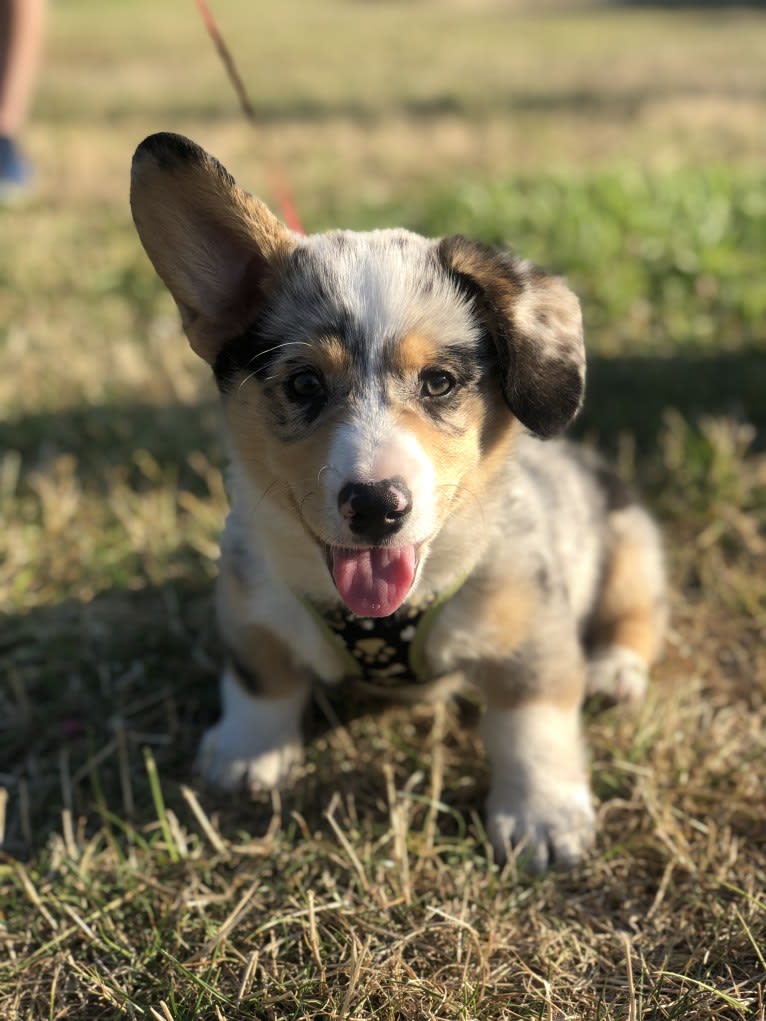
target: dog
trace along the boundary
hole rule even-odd
[[[199,760],[206,779],[224,788],[270,789],[284,782],[301,755],[300,718],[316,679],[333,686],[355,678],[385,692],[410,686],[424,693],[457,674],[481,693],[485,706],[480,727],[491,770],[485,825],[497,860],[521,847],[531,870],[575,865],[594,843],[594,815],[579,713],[586,692],[618,701],[640,699],[662,640],[666,609],[662,550],[657,528],[643,508],[593,452],[556,439],[582,406],[586,359],[579,302],[563,281],[511,253],[454,235],[432,241],[403,229],[300,235],[286,228],[262,202],[243,191],[216,160],[183,136],[162,132],[144,140],[132,161],[131,205],[138,234],[155,269],[175,299],[191,348],[211,366],[222,400],[231,506],[222,541],[216,612],[227,659],[221,677],[222,719],[203,737]]]

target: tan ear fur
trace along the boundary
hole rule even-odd
[[[510,408],[519,420],[537,435],[548,437],[563,430],[580,408],[584,394],[585,356],[579,301],[562,280],[507,252],[456,235],[442,240],[438,247],[439,258],[459,285],[473,300],[493,339],[499,362],[503,392]]]
[[[296,243],[293,234],[258,200],[240,189],[222,165],[189,139],[170,133],[159,133],[144,140],[134,154],[131,181],[131,207],[138,234],[157,272],[170,291],[179,308],[183,325],[193,349],[212,365],[223,343],[243,331],[252,323],[279,272],[280,266]]]

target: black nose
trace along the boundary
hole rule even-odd
[[[338,504],[341,515],[348,523],[352,533],[373,542],[378,542],[396,532],[401,526],[412,508],[411,493],[402,478],[396,477],[371,484],[363,483],[346,484],[341,490],[338,496]]]

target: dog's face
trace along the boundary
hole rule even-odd
[[[299,236],[288,231],[261,203],[242,192],[214,159],[180,136],[160,135],[143,142],[134,161],[132,204],[139,233],[155,267],[177,301],[191,346],[212,365],[222,395],[231,444],[239,465],[255,485],[299,521],[321,551],[343,602],[359,616],[387,616],[404,603],[431,543],[456,505],[481,499],[481,491],[502,458],[518,421],[544,436],[557,431],[576,413],[582,398],[584,367],[579,305],[562,282],[513,257],[457,237],[434,242],[402,230]]]
[[[510,434],[511,421],[494,377],[492,346],[466,299],[439,265],[433,244],[401,230],[371,234],[341,233],[297,240],[281,271],[279,280],[256,322],[240,337],[226,344],[214,363],[237,459],[264,489],[278,479],[274,497],[283,501],[285,513],[296,514],[321,549],[345,605],[361,616],[390,614],[404,601],[432,540],[455,502],[466,499],[474,487],[472,478],[488,448]]]

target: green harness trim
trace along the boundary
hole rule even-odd
[[[305,599],[301,601],[344,663],[347,677],[366,681],[380,687],[393,688],[406,684],[425,684],[436,679],[428,671],[425,653],[427,638],[436,619],[450,598],[460,589],[467,576],[462,576],[448,589],[416,605],[404,605],[391,616],[380,618],[360,618],[341,605],[323,613]]]

